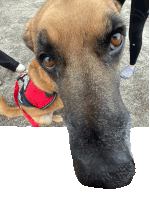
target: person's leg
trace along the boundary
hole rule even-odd
[[[149,14],[148,9],[149,11],[149,1],[147,0],[132,0],[131,8],[130,21],[129,37],[130,43],[130,63],[129,67],[132,69],[134,69],[135,65],[136,62],[142,46],[142,36],[144,25]]]
[[[0,66],[2,66],[12,71],[23,72],[25,70],[25,66],[16,61],[12,58],[0,50]],[[0,79],[0,81],[0,86],[2,83]]]
[[[20,63],[16,61],[12,58],[0,50],[0,65],[12,71],[16,71],[16,69],[19,64]]]
[[[135,64],[136,62],[141,49],[142,43],[142,34],[145,22],[149,14],[149,1],[147,0],[132,0],[131,6],[130,21],[129,35],[130,45],[130,63],[126,68],[120,75],[120,76],[124,78],[128,78],[132,76],[132,73],[136,70],[137,66]]]

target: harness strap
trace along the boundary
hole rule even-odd
[[[22,78],[26,75],[25,74],[21,74],[20,76],[17,80],[15,84],[14,95],[14,99],[16,103],[16,104],[26,117],[32,125],[34,127],[41,127],[32,119],[34,118],[32,118],[24,111],[20,108],[18,101],[19,86],[18,82],[19,78]]]

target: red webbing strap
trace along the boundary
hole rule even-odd
[[[16,103],[16,104],[20,109],[29,121],[32,125],[34,127],[40,127],[28,114],[21,109],[18,102],[18,98],[19,88],[18,80],[17,80],[15,85],[14,94],[14,99]],[[20,76],[21,78],[22,73]]]

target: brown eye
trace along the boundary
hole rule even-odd
[[[120,45],[122,41],[122,37],[121,33],[117,33],[115,34],[111,37],[111,41],[110,46],[112,50],[113,48],[113,50],[120,46]]]
[[[54,65],[54,61],[49,57],[45,57],[43,60],[44,66],[47,67],[53,67]]]

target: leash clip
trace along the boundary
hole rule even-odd
[[[18,76],[17,81],[22,80],[20,81],[24,82],[24,79],[23,79],[27,74],[27,72],[23,72],[25,73],[20,74],[20,76]]]

